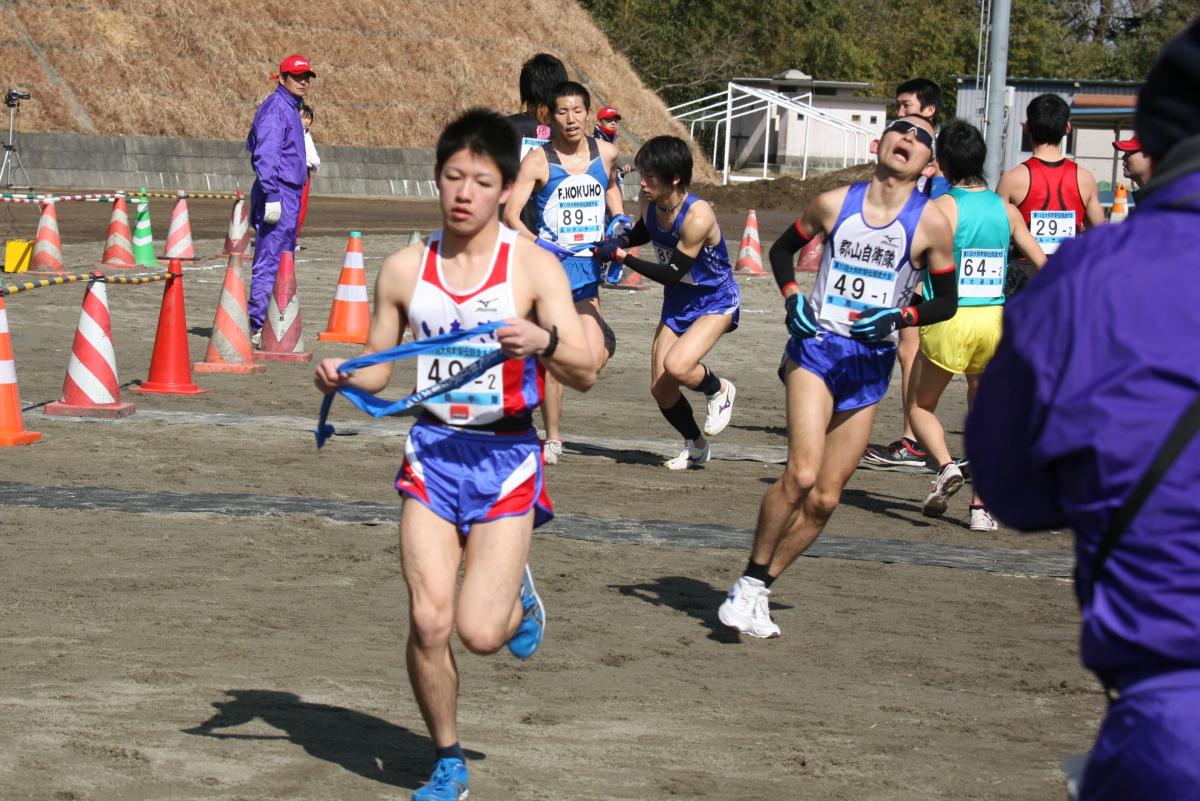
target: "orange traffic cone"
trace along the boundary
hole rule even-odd
[[[111,336],[111,322],[106,294],[106,285],[101,281],[92,281],[85,295],[60,400],[47,405],[44,410],[46,415],[107,418],[112,419],[133,415],[135,404],[121,402],[120,385],[115,364],[115,351]]]
[[[1127,205],[1127,191],[1124,183],[1119,183],[1116,187],[1109,217],[1109,222],[1120,222],[1125,220],[1128,216]]]
[[[43,434],[25,430],[22,415],[13,356],[3,295],[0,295],[0,447],[8,446],[27,445],[40,439]]]
[[[250,339],[247,304],[247,295],[242,272],[242,255],[230,254],[208,348],[204,361],[193,365],[195,371],[201,373],[258,373],[266,370],[266,365],[255,364],[253,350]]]
[[[761,245],[759,235],[758,224],[755,210],[751,209],[748,213],[745,229],[735,266],[734,272],[755,275],[764,275]]]
[[[191,235],[190,224],[186,200],[186,193],[181,190],[178,194],[178,198],[173,210],[166,242],[165,259],[195,259],[195,253]]]
[[[282,254],[269,300],[267,313],[262,330],[262,349],[255,355],[258,359],[291,362],[309,362],[313,352],[305,350],[302,321],[297,293],[293,253],[285,250]]]
[[[249,246],[250,238],[248,208],[242,192],[239,191],[233,208],[223,251],[223,255],[245,255]]]
[[[106,244],[99,267],[130,268],[135,267],[126,200],[123,196],[119,196],[114,200],[112,213],[107,233]]]
[[[64,273],[64,268],[55,202],[48,198],[42,207],[43,211],[37,229],[34,249],[30,266],[30,272],[52,273],[59,274]]]
[[[350,233],[344,260],[326,330],[317,335],[319,340],[359,344],[366,344],[370,320],[370,310],[364,265],[361,232],[355,231]]]
[[[644,291],[652,288],[649,285],[641,283],[642,275],[630,268],[625,268],[625,274],[617,284],[617,288],[632,291]]]
[[[803,246],[796,264],[796,271],[814,273],[818,272],[823,252],[824,242],[824,235],[817,235]]]
[[[209,392],[192,383],[190,358],[188,348],[186,315],[182,268],[180,260],[171,260],[168,269],[172,277],[167,279],[160,314],[148,379],[137,388],[139,392],[165,394],[196,395]]]

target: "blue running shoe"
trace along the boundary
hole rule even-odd
[[[413,792],[412,801],[461,801],[468,797],[468,770],[464,761],[456,758],[446,758],[436,761],[430,781]]]
[[[529,567],[526,565],[522,582],[520,597],[524,616],[516,631],[507,644],[509,651],[519,659],[527,659],[537,652],[544,638],[545,626],[545,614],[544,607],[535,587]]]

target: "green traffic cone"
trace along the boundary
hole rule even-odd
[[[152,266],[157,267],[159,263],[155,253],[152,232],[148,199],[143,196],[137,199],[135,228],[132,233],[132,244],[135,264],[139,266]]]

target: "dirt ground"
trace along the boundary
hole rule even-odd
[[[1076,616],[1070,584],[1062,578],[823,558],[800,560],[776,585],[774,611],[785,635],[777,641],[739,641],[716,622],[715,607],[746,560],[745,550],[588,541],[550,534],[537,538],[532,562],[550,615],[545,649],[528,663],[460,654],[462,742],[472,755],[472,799],[1059,799],[1066,796],[1059,760],[1089,746],[1104,700],[1076,659]],[[432,752],[403,669],[406,603],[393,525],[339,521],[336,513],[238,513],[121,508],[47,508],[16,501],[0,507],[0,549],[6,567],[0,606],[0,799],[402,799],[427,776]],[[231,493],[399,506],[390,482],[402,456],[404,419],[373,429],[345,400],[334,404],[333,421],[343,433],[318,454],[309,433],[319,405],[308,365],[271,364],[262,376],[195,375],[211,394],[189,398],[138,394],[149,364],[162,287],[108,287],[119,374],[137,415],[115,423],[43,417],[39,407],[59,397],[83,293],[79,285],[6,297],[27,427],[45,434],[32,447],[0,449],[0,484],[138,492]],[[743,279],[742,328],[723,339],[707,362],[739,387],[733,423],[716,439],[708,468],[679,475],[658,466],[680,446],[648,396],[649,348],[661,292],[604,291],[603,308],[618,337],[618,352],[592,393],[568,396],[564,422],[568,453],[549,473],[551,493],[563,517],[669,521],[660,531],[697,524],[752,529],[760,497],[783,467],[745,452],[778,452],[784,443],[783,393],[775,372],[784,341],[781,303],[770,279]],[[319,343],[350,229],[363,230],[368,274],[416,228],[428,232],[438,218],[431,203],[315,199],[296,261],[307,338],[317,357],[354,354],[352,346]],[[1058,555],[1070,550],[1064,533],[975,535],[965,528],[967,494],[956,496],[942,521],[920,516],[931,475],[857,472],[827,533],[945,548],[967,545]],[[68,267],[89,267],[100,256],[108,206],[64,203],[59,216]],[[225,265],[215,259],[186,269],[191,358],[203,358]],[[230,204],[196,200],[190,214],[200,253],[219,251]],[[945,420],[958,453],[966,384],[956,380],[944,400]],[[900,404],[893,393],[882,405],[873,440],[887,442],[898,434]],[[782,209],[758,215],[766,243],[795,213]],[[720,204],[727,238],[738,240],[746,209]],[[17,206],[10,217],[13,232],[32,237],[33,209]],[[172,202],[152,207],[160,247]]]

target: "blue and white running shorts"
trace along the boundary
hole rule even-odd
[[[889,342],[863,342],[828,332],[823,332],[812,338],[789,338],[779,370],[781,382],[785,379],[784,367],[788,359],[824,380],[834,398],[834,412],[848,411],[876,404],[886,395],[896,356],[896,345]]]
[[[412,426],[405,445],[405,457],[394,483],[398,491],[427,507],[439,517],[453,523],[461,534],[466,536],[471,526],[505,517],[523,515],[533,508],[535,528],[549,522],[554,516],[553,506],[546,489],[541,445],[535,430],[517,434],[481,432],[420,421]]]
[[[699,317],[709,315],[733,315],[728,331],[737,330],[740,319],[740,290],[735,280],[732,279],[718,288],[702,287],[680,283],[664,288],[664,295],[661,320],[664,324],[677,334],[682,335]]]

